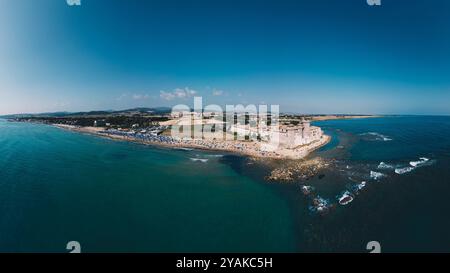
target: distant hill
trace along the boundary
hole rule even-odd
[[[167,107],[157,107],[153,108],[134,108],[116,111],[112,110],[95,111],[83,112],[60,112],[42,113],[32,114],[26,113],[0,116],[0,118],[14,118],[37,117],[71,117],[82,116],[86,117],[93,116],[121,115],[146,114],[166,114],[171,112],[171,108]]]

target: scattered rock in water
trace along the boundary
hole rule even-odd
[[[312,212],[323,214],[327,213],[333,206],[334,205],[330,203],[330,201],[319,196],[318,196],[312,200],[312,203],[309,209]]]
[[[370,172],[370,177],[375,180],[379,180],[386,176],[385,174],[379,172],[371,171]]]
[[[315,176],[323,169],[327,167],[331,164],[331,161],[327,161],[321,158],[317,157],[312,159],[306,160],[286,161],[282,163],[273,169],[266,179],[272,181],[279,181],[292,182],[298,180],[302,180],[306,181]],[[322,174],[318,177],[321,179],[326,176]]]
[[[285,169],[279,168],[272,171],[269,177],[266,178],[269,180],[276,180],[289,181],[293,181],[293,173],[289,169]]]
[[[340,205],[346,205],[352,202],[354,198],[354,197],[349,191],[345,191],[342,195],[337,198]]]
[[[358,195],[363,189],[367,184],[367,182],[365,181],[363,181],[360,183],[352,186],[351,189],[352,190],[354,194]]]
[[[301,187],[301,189],[304,195],[310,195],[314,189],[314,187],[305,185]]]

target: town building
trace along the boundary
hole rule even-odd
[[[309,121],[303,120],[297,125],[272,125],[268,126],[264,123],[261,123],[257,126],[251,126],[248,124],[244,125],[240,124],[234,124],[229,127],[229,132],[237,135],[243,139],[243,138],[254,140],[258,139],[260,141],[276,144],[283,148],[294,149],[300,146],[309,144],[322,138],[323,134],[321,127],[311,126]]]

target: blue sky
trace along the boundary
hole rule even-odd
[[[145,106],[171,106],[181,103],[192,104],[194,94],[203,96],[205,104],[279,104],[281,112],[318,113],[418,114],[450,114],[450,0],[383,0],[380,7],[369,7],[364,0],[253,1],[147,0],[82,0],[82,6],[68,6],[65,0],[0,0],[0,114],[28,112],[103,110]]]

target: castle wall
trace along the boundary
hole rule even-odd
[[[311,126],[309,122],[304,122],[297,126],[287,126],[260,128],[259,132],[261,136],[264,141],[275,141],[278,139],[280,146],[285,148],[292,149],[302,145],[306,145],[310,143],[321,139],[323,133],[320,127]],[[248,126],[232,126],[230,131],[238,133],[240,135],[250,135],[254,134],[257,135],[257,130],[251,130],[257,128],[252,128]]]

